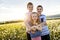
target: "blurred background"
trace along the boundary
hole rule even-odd
[[[34,10],[32,11],[36,11],[37,4],[38,5],[42,5],[43,7],[43,14],[46,15],[47,19],[47,24],[50,31],[50,39],[53,40],[60,40],[60,0],[0,0],[0,40],[27,40],[26,36],[26,32],[25,29],[26,31],[25,27],[26,27],[24,23],[25,15],[28,11],[27,12],[27,7],[26,7],[28,2],[32,2],[34,5]]]

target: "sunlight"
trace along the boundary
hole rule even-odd
[[[6,8],[2,7],[1,9],[0,20],[1,21],[5,21],[18,20],[24,20],[26,11],[24,8]]]
[[[0,22],[2,22],[2,21],[10,21],[10,20],[25,20],[26,18],[25,18],[25,14],[28,11],[26,10],[27,8],[26,8],[26,5],[28,1],[27,2],[23,1],[21,6],[21,3],[19,1],[16,2],[16,1],[13,0],[9,1],[9,0],[7,0],[5,1],[3,0],[1,1],[1,4],[0,4]],[[42,2],[38,2],[38,3],[37,2],[36,3],[32,1],[34,5],[34,8],[33,11],[36,11],[36,7],[38,4],[40,5],[41,4],[42,4],[44,9],[43,9],[43,14],[45,14],[46,16],[56,15],[56,14],[60,14],[60,5],[59,4],[58,5],[57,4],[56,5],[53,5],[51,6],[51,4],[49,3],[47,5],[46,4],[44,4],[44,2],[43,3]],[[2,2],[4,2],[2,3]],[[13,2],[12,1],[13,1]],[[47,1],[46,1],[47,2]],[[50,2],[50,1],[49,1]],[[12,2],[12,3],[11,2]],[[47,6],[48,5],[48,6]]]

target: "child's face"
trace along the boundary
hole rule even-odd
[[[38,15],[36,14],[32,14],[32,20],[33,20],[37,21],[38,17]]]
[[[34,10],[33,9],[33,5],[28,5],[27,9],[30,11]]]
[[[40,7],[37,7],[37,12],[41,14],[41,12],[44,10]]]

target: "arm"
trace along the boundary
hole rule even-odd
[[[46,22],[42,22],[41,25],[44,26],[48,24]]]
[[[37,24],[37,29],[41,31],[42,31],[42,25],[40,23],[38,26]]]
[[[32,26],[29,25],[29,21],[27,17],[28,17],[28,14],[25,14],[25,20],[24,21],[25,25],[28,30],[26,31],[30,31],[30,27]]]
[[[31,26],[30,26],[28,21],[26,19],[25,21],[25,25],[28,30],[26,31],[30,31],[31,30]]]
[[[42,25],[40,24],[36,26],[34,26],[37,30],[42,31]]]

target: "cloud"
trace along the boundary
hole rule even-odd
[[[42,12],[46,15],[50,15],[59,14],[60,12],[60,6],[59,2],[60,4],[59,0],[57,0],[57,3],[56,0],[51,1],[53,0],[43,0],[45,1],[41,0],[36,1],[38,0],[0,0],[0,21],[13,20],[19,19],[23,19],[26,12],[27,12],[26,7],[27,3],[31,1],[34,5],[34,9],[36,10],[36,6],[40,4],[43,5],[44,9],[44,11]],[[52,3],[51,4],[51,2],[52,2]],[[47,14],[45,14],[45,13],[46,13]]]

